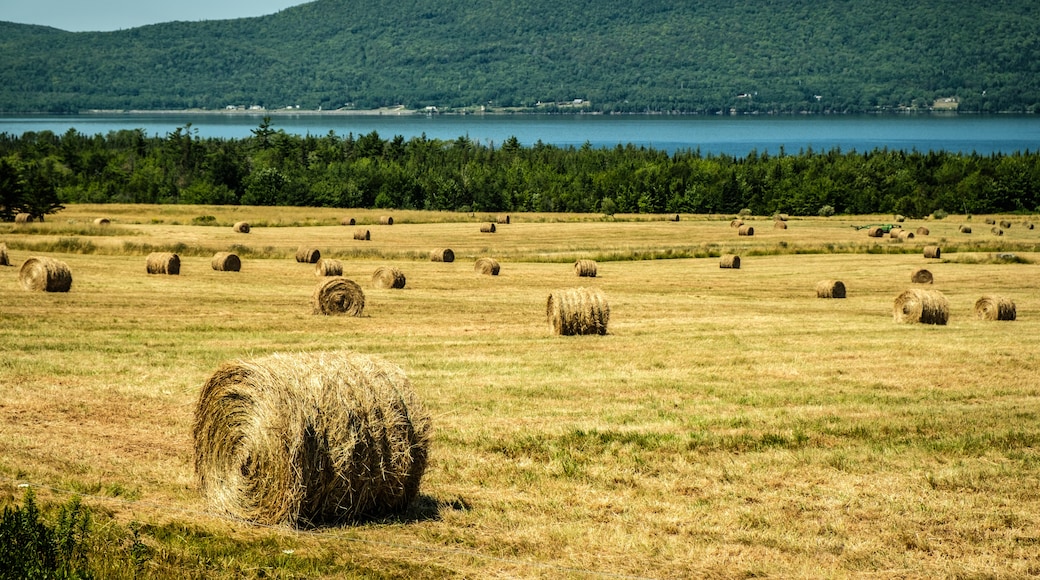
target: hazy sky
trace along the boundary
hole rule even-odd
[[[109,31],[178,20],[184,21],[215,20],[268,15],[294,5],[304,4],[307,0],[0,0],[0,21],[45,25],[69,31]]]

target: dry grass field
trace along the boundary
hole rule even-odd
[[[797,219],[776,231],[770,218],[750,219],[756,235],[739,237],[726,216],[685,216],[679,221],[517,213],[493,234],[479,232],[489,215],[393,211],[394,226],[378,225],[382,211],[188,206],[72,206],[39,225],[0,224],[12,266],[0,268],[0,499],[18,503],[26,483],[52,503],[78,493],[115,538],[133,537],[145,555],[135,573],[147,577],[811,577],[939,577],[1014,578],[1040,574],[1040,230],[1025,230],[1021,216],[998,238],[974,215],[927,222],[931,234],[910,240],[874,239],[849,226],[891,222],[890,215]],[[432,454],[417,504],[401,517],[349,526],[300,530],[258,526],[218,517],[200,499],[192,468],[192,416],[201,386],[222,362],[274,353],[343,349],[376,355],[402,366],[433,417]],[[338,260],[367,296],[363,316],[314,316],[308,301],[319,278],[292,256],[301,245]],[[555,336],[546,322],[546,298],[552,290],[596,286],[610,302],[609,333],[604,336]],[[950,307],[948,325],[896,324],[891,307],[918,268],[928,268]],[[74,279],[69,293],[28,292],[19,287],[18,267],[31,256],[55,257],[68,264]],[[1017,321],[976,320],[972,306],[984,294],[1001,294],[1016,301]],[[151,251],[176,251],[182,260],[179,276],[147,275],[144,262]],[[404,290],[376,288],[370,276],[381,265],[398,266],[408,279]],[[215,272],[209,260],[218,251],[236,251],[243,260],[240,272]],[[816,283],[829,278],[844,281],[847,299],[817,299]],[[598,261],[596,278],[577,278],[571,265],[580,257]],[[498,277],[474,273],[474,260],[494,256],[502,266]],[[348,215],[371,231],[371,241],[353,240],[354,227],[337,225]],[[739,254],[741,269],[719,269],[719,255]],[[454,263],[430,262],[429,252],[451,247]],[[924,245],[941,245],[942,259],[924,259]],[[238,220],[251,223],[248,235],[231,231]],[[976,225],[972,235],[957,233],[965,222]]]

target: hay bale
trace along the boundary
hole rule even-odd
[[[317,285],[312,295],[312,314],[331,315],[346,314],[352,316],[361,317],[365,303],[365,296],[360,286],[353,281],[343,277],[334,276],[327,278]]]
[[[918,323],[944,325],[948,322],[949,308],[948,301],[942,293],[934,290],[914,289],[907,289],[895,299],[893,309],[893,317],[896,322],[903,323]]]
[[[246,222],[236,222],[233,226],[233,231],[237,233],[249,234],[250,230],[250,225]]]
[[[354,240],[364,241],[368,241],[371,239],[370,235],[370,231],[366,229],[359,229],[355,230],[353,236]]]
[[[103,218],[95,218],[92,223],[96,226],[102,227],[110,225],[110,219],[101,217]]]
[[[786,230],[788,229],[788,225],[786,221],[782,221],[778,220],[774,222],[774,229],[782,230]]]
[[[846,298],[846,289],[844,283],[838,280],[824,280],[817,283],[816,288],[816,293],[818,298],[827,298],[842,299]]]
[[[315,264],[320,260],[321,255],[319,249],[300,246],[297,251],[295,258],[297,262]]]
[[[753,226],[747,225],[743,225],[738,228],[738,235],[743,236],[754,236],[754,230]]]
[[[1012,225],[1011,221],[1003,220],[999,222],[999,226],[1003,229],[1010,229]]]
[[[455,258],[454,253],[451,249],[446,248],[442,249],[436,249],[432,251],[430,257],[431,261],[449,263],[453,262]]]
[[[735,219],[730,222],[730,227],[734,228],[738,228],[744,225],[744,224],[743,220],[739,219]]]
[[[177,254],[168,252],[154,252],[148,255],[146,262],[147,274],[166,275],[179,275],[180,267],[180,259]]]
[[[1024,225],[1025,229],[1032,230],[1036,227],[1035,226],[1034,224],[1030,222],[1026,222]]]
[[[211,260],[212,269],[218,271],[225,271],[238,272],[241,268],[241,260],[236,254],[228,252],[217,252]]]
[[[970,234],[972,233],[972,229],[970,226],[962,225],[959,228],[959,232],[962,233],[966,234]]]
[[[380,224],[383,225],[387,225],[391,226],[394,224],[394,220],[392,216],[381,216],[380,219]]]
[[[922,226],[918,228],[917,227],[916,233],[920,236],[926,236],[930,235],[930,230],[926,227]]]
[[[71,272],[66,263],[49,257],[31,257],[23,263],[19,272],[19,282],[24,289],[32,291],[55,292],[67,292],[71,289],[72,279]]]
[[[389,289],[400,289],[405,287],[406,283],[406,278],[402,272],[398,268],[390,266],[380,266],[373,274],[372,279],[373,285],[378,288]]]
[[[352,217],[346,217],[341,220],[341,225],[348,226],[352,226],[356,225],[356,219]]]
[[[912,283],[925,284],[933,284],[933,277],[931,272],[925,269],[919,269],[912,274],[911,279]]]
[[[722,255],[720,259],[720,268],[729,269],[739,269],[741,261],[739,256],[735,255]]]
[[[480,226],[480,233],[496,233],[496,225],[493,223],[485,223]]]
[[[477,273],[485,275],[498,276],[500,271],[500,265],[498,261],[489,257],[481,257],[476,260],[474,268]]]
[[[905,216],[897,214],[896,216],[895,214],[895,221],[901,223],[905,221]]]
[[[881,227],[873,226],[868,229],[867,233],[868,237],[879,238],[883,236],[884,232]]]
[[[674,214],[676,215],[670,217],[669,220],[670,221],[679,222],[680,220],[680,214]]]
[[[9,258],[7,247],[5,243],[0,243],[0,266],[11,266]]]
[[[546,309],[548,322],[555,335],[570,335],[607,334],[610,312],[609,306],[604,295],[600,290],[592,288],[574,288],[552,291],[548,297]]]
[[[994,225],[996,224],[996,220],[993,218],[985,218],[984,222],[988,225]]]
[[[251,360],[228,361],[219,367],[202,388],[195,408],[192,428],[194,469],[201,494],[206,502],[221,513],[262,524],[304,527],[347,523],[400,512],[414,502],[428,461],[432,421],[402,369],[390,362],[356,353],[344,352],[278,353]]]
[[[327,258],[321,258],[315,265],[315,275],[320,277],[335,276],[343,276],[343,265],[341,261]]]
[[[923,250],[923,254],[924,258],[933,259],[939,259],[941,256],[941,248],[938,246],[925,246]]]
[[[1016,318],[1016,307],[1014,302],[1010,299],[1003,296],[993,295],[985,295],[978,299],[974,306],[974,311],[977,318],[982,320],[1001,321],[1014,321]]]
[[[497,216],[496,221],[499,224],[503,224],[507,225],[510,224],[511,219],[509,215],[501,215]]]
[[[899,230],[897,235],[898,239],[903,240],[907,240],[914,239],[915,235],[914,233],[908,230]]]
[[[1003,230],[997,227],[993,227],[992,229],[991,227],[991,233],[998,236],[1003,236],[1004,233]]]
[[[18,213],[15,217],[15,224],[25,224],[33,222],[33,218],[30,214],[26,213]]]
[[[903,230],[902,229],[897,227],[892,227],[888,233],[888,237],[894,239],[898,239],[900,234]]]
[[[776,221],[779,221],[786,222],[789,218],[788,214],[784,213],[780,213],[776,215]]]
[[[574,263],[573,267],[576,275],[580,277],[597,277],[597,264],[594,260],[588,259],[579,259]]]

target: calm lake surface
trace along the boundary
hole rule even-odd
[[[1040,115],[763,116],[587,115],[351,115],[270,113],[273,129],[301,135],[361,135],[376,131],[383,139],[402,135],[406,140],[423,134],[432,139],[452,140],[462,136],[483,144],[497,146],[513,135],[526,147],[541,141],[547,144],[578,147],[587,142],[596,148],[630,144],[673,152],[687,149],[709,154],[747,155],[751,150],[776,154],[783,148],[788,154],[811,148],[819,152],[834,149],[864,151],[887,149],[989,154],[1040,150]],[[72,129],[88,136],[123,129],[143,129],[148,136],[163,136],[189,124],[200,137],[245,138],[263,121],[263,112],[226,114],[184,113],[85,114],[64,116],[0,116],[0,133],[19,135],[29,131],[62,134]]]

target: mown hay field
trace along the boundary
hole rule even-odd
[[[490,237],[475,227],[493,215],[394,211],[394,226],[372,228],[372,241],[354,241],[353,228],[337,225],[346,214],[373,225],[385,213],[318,209],[121,206],[72,206],[42,223],[0,226],[12,265],[0,271],[0,498],[18,502],[25,483],[57,502],[74,492],[121,526],[140,525],[140,541],[152,549],[149,575],[250,577],[370,575],[432,577],[741,577],[956,576],[1015,577],[1040,574],[1040,234],[1013,225],[1003,236],[958,233],[966,215],[926,222],[931,234],[910,240],[873,239],[849,226],[891,222],[891,216],[791,219],[787,230],[774,230],[769,216],[745,218],[757,235],[739,237],[726,216],[683,216],[682,221],[516,213]],[[201,387],[224,361],[339,348],[382,357],[402,367],[434,421],[429,461],[417,503],[403,515],[373,522],[303,531],[220,518],[200,497],[192,465],[192,415]],[[546,299],[553,290],[585,286],[599,289],[611,304],[608,335],[557,336],[546,321]],[[337,260],[366,294],[362,317],[312,315],[314,266],[293,259],[300,245]],[[945,326],[893,322],[893,302],[922,267],[950,303]],[[32,255],[65,261],[74,280],[68,293],[29,292],[18,284],[18,267]],[[991,293],[1015,300],[1016,321],[980,321],[972,311],[977,299]],[[179,276],[147,276],[144,258],[152,251],[176,251],[182,262]],[[402,289],[377,288],[371,274],[383,265],[398,267],[408,280]],[[826,278],[844,281],[845,300],[819,300],[815,285]],[[221,250],[241,256],[241,272],[214,271],[209,260]],[[501,262],[499,276],[481,276],[473,265],[483,255]],[[572,263],[583,258],[597,260],[596,278],[576,277]],[[236,543],[241,553],[213,556],[215,537]],[[740,255],[741,269],[719,269],[721,254]],[[453,263],[429,261],[434,248],[452,248]],[[942,260],[923,258],[924,245],[941,245]],[[248,236],[227,227],[239,220],[252,224]],[[104,229],[91,226],[99,214],[112,219]]]

